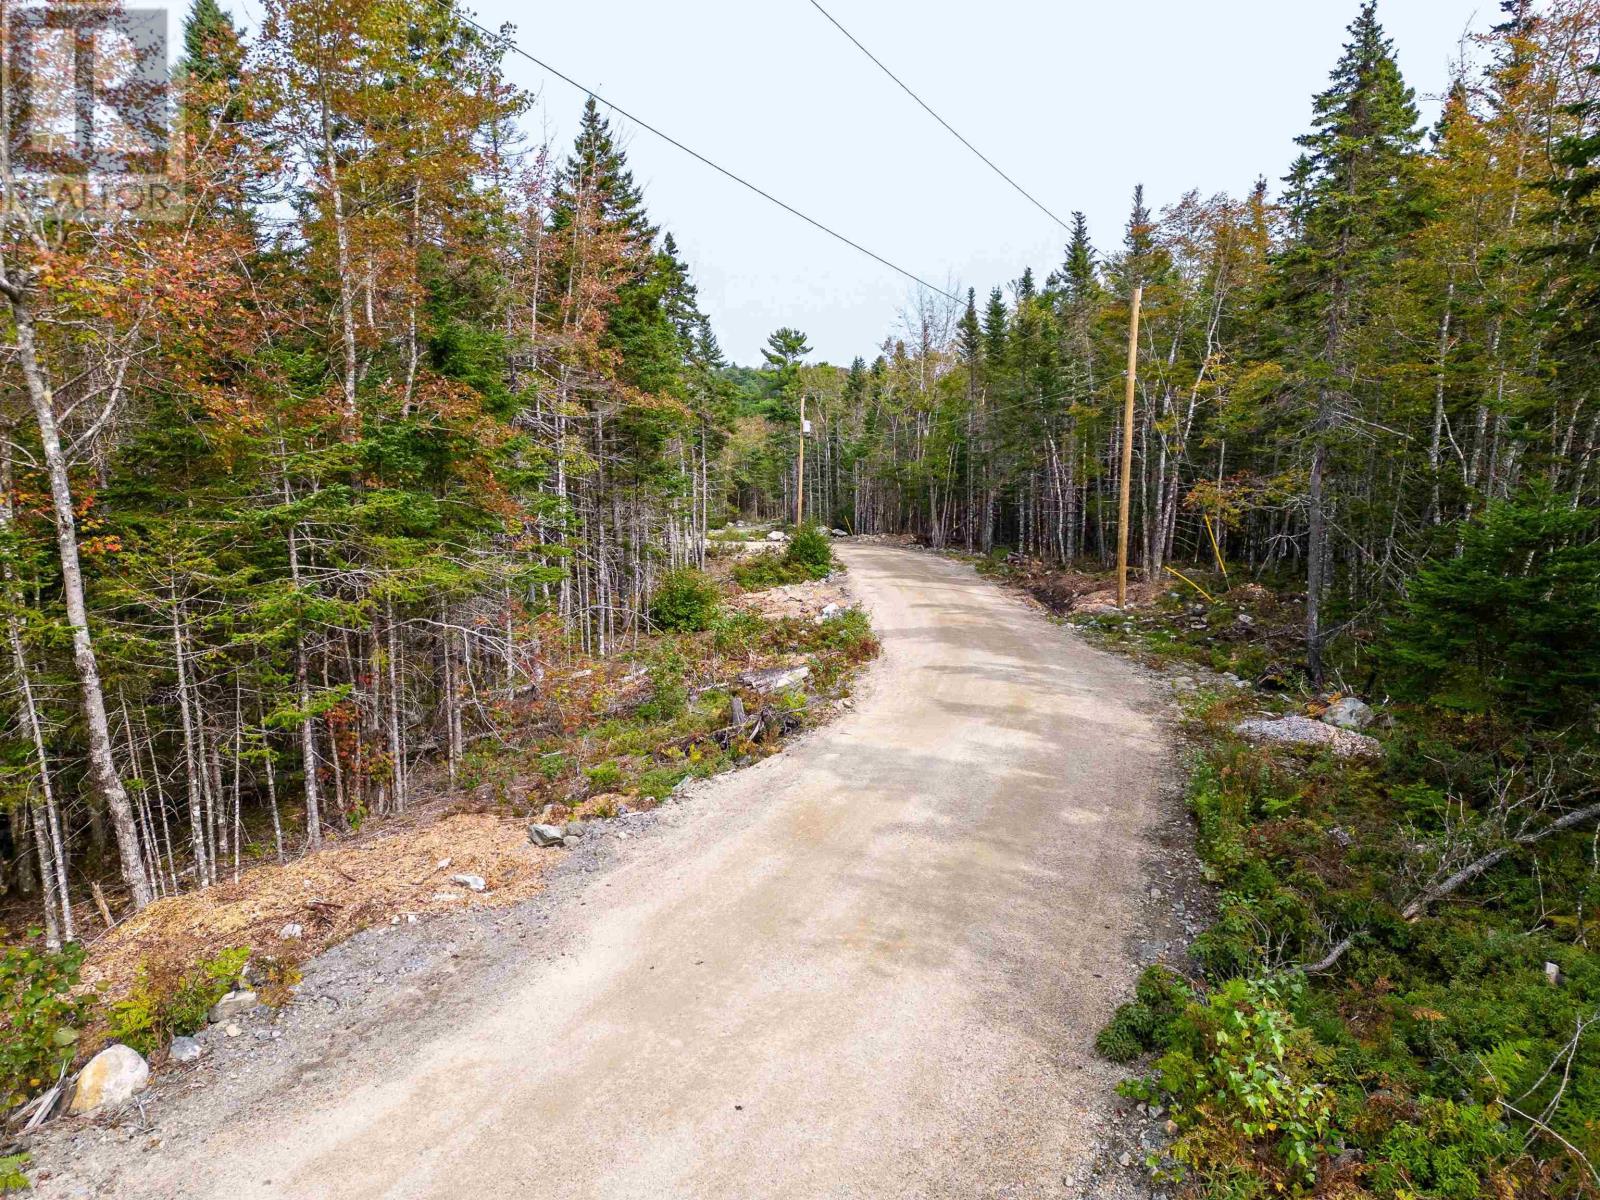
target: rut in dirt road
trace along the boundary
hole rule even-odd
[[[1168,752],[1138,669],[1092,649],[958,563],[901,549],[852,544],[842,552],[885,647],[851,714],[781,755],[709,786],[676,825],[651,838],[560,918],[574,930],[567,955],[521,965],[452,1027],[377,1028],[324,1080],[295,1095],[266,1096],[203,1127],[190,1094],[186,1130],[127,1164],[109,1195],[349,1200],[463,1197],[1011,1197],[1080,1195],[1062,1179],[1081,1177],[1118,1074],[1092,1054],[1093,1037],[1137,973],[1129,952]]]

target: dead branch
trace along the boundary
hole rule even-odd
[[[1519,835],[1509,842],[1482,856],[1422,891],[1401,909],[1401,916],[1408,922],[1415,922],[1434,904],[1482,875],[1519,849],[1529,846],[1557,833],[1574,828],[1592,819],[1600,818],[1600,803],[1594,803],[1572,811],[1536,831]],[[1307,974],[1317,974],[1331,969],[1350,948],[1356,935],[1351,933],[1336,943],[1322,959],[1300,968]]]

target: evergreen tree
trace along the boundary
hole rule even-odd
[[[1330,457],[1345,444],[1365,397],[1358,394],[1356,359],[1381,283],[1405,245],[1405,236],[1416,223],[1414,156],[1420,137],[1413,91],[1404,83],[1390,43],[1377,19],[1375,0],[1367,0],[1349,29],[1350,37],[1325,89],[1313,101],[1313,130],[1296,140],[1304,152],[1290,176],[1288,200],[1298,236],[1281,263],[1281,293],[1294,310],[1299,386],[1311,395],[1310,431],[1312,440],[1307,487],[1307,667],[1314,681],[1322,681],[1325,632],[1320,612],[1329,562]]]

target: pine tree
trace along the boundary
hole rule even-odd
[[[1315,683],[1322,682],[1324,637],[1321,608],[1330,558],[1328,527],[1330,457],[1348,433],[1358,404],[1356,358],[1359,337],[1371,314],[1377,290],[1404,245],[1404,236],[1414,224],[1414,155],[1420,136],[1413,91],[1403,81],[1391,44],[1377,19],[1375,0],[1368,0],[1349,29],[1350,38],[1326,88],[1313,101],[1313,130],[1297,139],[1304,153],[1289,176],[1288,200],[1298,237],[1282,262],[1282,286],[1299,322],[1299,370],[1302,386],[1314,395],[1310,426],[1312,442],[1307,489],[1308,512],[1306,633],[1308,671]]]

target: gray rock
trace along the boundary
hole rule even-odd
[[[224,1023],[235,1017],[241,1016],[257,1006],[258,998],[254,991],[244,990],[229,992],[213,1005],[208,1015],[209,1021],[214,1024]]]
[[[94,1056],[79,1075],[69,1110],[73,1114],[92,1112],[103,1108],[122,1104],[148,1085],[149,1069],[147,1062],[138,1052],[123,1044],[112,1044]]]
[[[198,1060],[203,1052],[201,1045],[197,1040],[192,1037],[180,1036],[173,1039],[169,1049],[169,1059],[174,1062],[181,1063],[190,1063]]]
[[[1342,729],[1298,715],[1289,715],[1275,719],[1259,717],[1246,719],[1234,727],[1235,733],[1255,741],[1274,744],[1304,746],[1326,750],[1341,758],[1375,757],[1382,755],[1382,748],[1376,739],[1350,730]]]
[[[303,938],[303,926],[299,923],[295,922],[291,922],[284,925],[279,932],[279,938],[286,940],[297,940]]]
[[[843,529],[834,528],[829,530],[830,536],[837,538],[842,538],[850,535]]]
[[[564,830],[564,835],[569,838],[581,838],[588,832],[588,828],[583,821],[572,820],[566,823]]]
[[[451,882],[467,888],[472,892],[479,893],[486,891],[487,886],[486,882],[481,876],[463,873],[451,876]]]
[[[775,530],[768,533],[766,540],[773,542],[781,542],[787,540],[786,535],[780,531]]]
[[[810,677],[810,667],[803,665],[798,666],[773,668],[746,672],[738,676],[739,683],[762,695],[790,690],[801,685]]]
[[[555,825],[545,824],[530,824],[527,831],[530,841],[537,846],[546,847],[560,845],[564,836],[563,830]]]
[[[840,607],[837,603],[831,602],[823,607],[820,615],[825,619],[835,616],[840,612]]]
[[[1373,720],[1375,715],[1373,709],[1354,696],[1344,696],[1328,707],[1320,719],[1328,724],[1344,730],[1358,730],[1366,728]]]
[[[226,1037],[231,1038],[239,1037],[242,1033],[242,1029],[238,1024],[230,1023],[224,1027],[223,1031]]]

